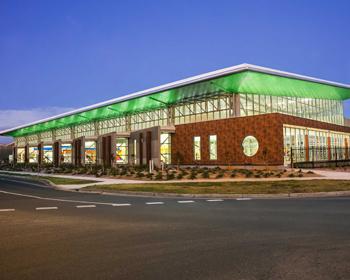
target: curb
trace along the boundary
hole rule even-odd
[[[164,193],[144,192],[122,191],[113,191],[83,190],[79,189],[78,192],[85,193],[91,193],[103,195],[120,196],[148,197],[177,198],[185,197],[186,198],[200,198],[204,199],[209,198],[235,199],[240,198],[268,199],[281,199],[314,198],[342,197],[350,196],[350,191],[321,192],[313,193],[304,193],[270,194],[182,194]]]

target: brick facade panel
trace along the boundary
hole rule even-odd
[[[181,154],[183,164],[222,165],[232,164],[235,165],[261,165],[265,164],[274,165],[283,165],[283,124],[330,130],[350,133],[350,127],[342,126],[276,113],[244,117],[240,117],[186,124],[176,126],[176,132],[172,138],[172,158],[176,160],[177,152]],[[248,157],[243,154],[242,142],[245,137],[250,135],[256,137],[259,143],[259,149],[256,155],[252,157]],[[209,135],[217,135],[217,147],[218,159],[214,161],[209,159]],[[194,136],[201,136],[201,161],[194,161],[193,141]]]

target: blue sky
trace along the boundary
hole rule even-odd
[[[77,1],[31,1],[1,0],[0,5],[0,129],[112,98],[175,80],[245,62],[316,77],[350,84],[350,31],[350,1],[315,1],[311,0],[275,1],[190,1]],[[350,104],[346,102],[346,115],[350,117]]]

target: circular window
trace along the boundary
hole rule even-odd
[[[243,151],[246,156],[250,157],[254,156],[257,152],[259,148],[259,144],[257,139],[253,136],[246,136],[243,141],[242,143]]]

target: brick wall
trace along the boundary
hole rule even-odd
[[[350,132],[350,128],[342,126],[325,123],[276,113],[255,116],[241,117],[179,125],[176,126],[176,132],[172,137],[172,155],[173,163],[176,163],[177,153],[179,152],[183,159],[181,164],[224,165],[230,164],[245,165],[261,165],[265,164],[274,165],[283,165],[283,124],[287,124],[299,126],[345,132]],[[249,135],[256,137],[259,143],[259,149],[256,155],[252,157],[248,157],[244,155],[242,145],[243,139]],[[209,160],[209,135],[217,135],[217,146],[218,160]],[[193,136],[201,136],[201,161],[194,161],[193,144]]]

